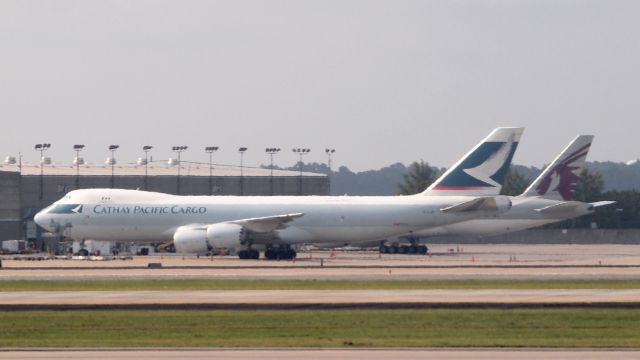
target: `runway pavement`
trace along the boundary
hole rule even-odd
[[[435,306],[467,307],[472,306],[533,306],[537,305],[554,306],[572,305],[591,306],[640,306],[640,289],[622,290],[597,289],[587,290],[503,290],[254,290],[210,291],[44,291],[22,292],[0,292],[0,309],[27,308],[105,308],[115,307],[122,308],[128,305],[153,309],[168,307],[172,305],[192,305],[196,308],[288,308],[302,306],[323,308],[380,306],[386,308],[400,307]]]
[[[640,279],[640,245],[538,245],[503,245],[499,244],[469,245],[442,244],[432,246],[433,254],[429,256],[393,255],[362,251],[350,251],[342,252],[320,251],[301,253],[296,261],[239,260],[235,257],[201,257],[173,255],[135,257],[131,260],[94,261],[72,260],[19,261],[4,257],[0,273],[0,280],[31,279],[77,279],[81,280],[123,278],[150,279],[165,278],[247,279],[483,279]],[[161,263],[163,268],[148,268],[148,263]]]
[[[531,360],[536,359],[566,359],[571,360],[614,359],[623,360],[640,358],[640,350],[588,349],[498,349],[488,348],[484,349],[356,349],[293,349],[285,350],[279,349],[273,350],[267,349],[245,350],[230,349],[216,350],[99,350],[92,351],[82,350],[75,351],[63,350],[23,351],[0,351],[0,359],[110,359],[133,360],[176,359],[201,360],[210,359],[232,359],[236,360],[245,359],[268,359],[278,360],[295,359],[318,360],[336,360],[340,359],[351,360],[401,359],[405,360],[434,359],[459,360],[492,359],[498,360],[507,359]]]
[[[147,269],[43,269],[39,270],[7,269],[0,270],[0,280],[81,280],[104,279],[328,279],[351,279],[356,280],[379,279],[518,279],[528,280],[567,279],[640,279],[640,267],[612,267],[598,266],[565,268],[511,267],[486,268],[478,267],[424,268],[399,268],[391,267],[385,268],[319,268],[303,269],[294,267],[229,269],[223,268],[210,269],[204,268],[185,269],[175,268]]]

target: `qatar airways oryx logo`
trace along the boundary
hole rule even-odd
[[[589,150],[591,144],[587,144],[569,155],[564,159],[556,164],[544,177],[536,188],[537,193],[540,195],[544,195],[550,191],[559,193],[563,200],[571,200],[574,190],[579,178],[577,173],[582,167],[578,165],[574,165],[574,163],[585,158]]]

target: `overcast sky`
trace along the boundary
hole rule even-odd
[[[53,144],[49,153],[55,162],[70,162],[74,143],[86,144],[84,156],[88,162],[104,162],[109,144],[119,144],[118,161],[135,161],[144,145],[154,145],[154,158],[170,158],[172,145],[189,145],[184,159],[207,162],[204,146],[220,146],[214,162],[230,164],[239,163],[238,146],[248,146],[244,164],[257,166],[268,162],[264,147],[282,147],[276,163],[285,167],[297,161],[290,148],[303,146],[313,149],[304,161],[326,162],[325,147],[335,148],[334,165],[360,170],[379,168],[398,161],[406,164],[422,158],[434,165],[448,166],[496,126],[526,126],[515,163],[539,166],[550,161],[577,133],[596,135],[589,159],[623,161],[640,157],[640,1],[533,0],[337,1],[184,1],[50,1],[0,0],[0,156],[15,155],[21,150],[26,161],[38,161],[33,145],[41,141]]]

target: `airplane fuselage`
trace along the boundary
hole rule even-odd
[[[540,226],[557,222],[590,214],[594,211],[593,206],[588,203],[576,203],[576,206],[562,211],[542,212],[538,210],[563,203],[563,200],[556,200],[539,197],[516,196],[511,198],[512,202],[512,208],[508,211],[489,218],[478,218],[444,226],[421,230],[413,233],[414,236],[423,237],[446,235],[481,236],[490,236],[513,232]]]
[[[383,239],[421,229],[454,223],[480,216],[478,212],[444,212],[440,209],[474,199],[466,196],[426,196],[422,195],[377,197],[321,196],[182,196],[131,190],[109,189],[88,189],[73,191],[36,216],[36,223],[51,231],[60,231],[63,235],[76,240],[94,240],[150,243],[171,241],[178,228],[188,225],[203,225],[228,222],[243,219],[298,213],[305,214],[283,228],[274,231],[272,238],[259,238],[254,242],[293,244],[298,243],[331,242],[339,243]]]

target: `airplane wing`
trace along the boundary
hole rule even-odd
[[[287,223],[303,216],[305,213],[293,213],[291,214],[287,214],[263,217],[252,218],[230,221],[226,222],[229,223],[240,225],[256,233],[265,233],[285,228]]]
[[[234,224],[239,225],[255,233],[267,233],[279,229],[285,228],[286,223],[290,222],[297,218],[302,217],[305,213],[293,213],[291,214],[287,214],[253,218],[242,219],[222,222],[222,224]],[[215,224],[190,224],[179,227],[182,229],[195,230],[205,230],[210,226]]]
[[[511,207],[511,201],[504,197],[487,196],[485,197],[478,197],[471,200],[467,201],[440,209],[440,211],[445,212],[460,212],[483,211],[499,211],[507,209]],[[500,199],[501,201],[497,201]]]
[[[177,251],[185,253],[205,253],[214,248],[233,248],[244,244],[245,239],[250,238],[252,243],[263,243],[273,240],[275,230],[285,228],[286,224],[304,215],[303,213],[293,213],[263,217],[241,219],[209,224],[193,224],[182,226],[176,229],[173,235],[173,242]]]

